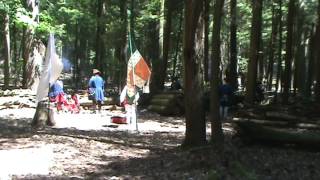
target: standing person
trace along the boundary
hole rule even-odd
[[[131,129],[138,130],[137,126],[136,109],[137,103],[139,99],[139,94],[134,86],[130,85],[126,85],[122,91],[120,97],[120,103],[124,105],[126,113],[126,117],[127,123],[129,123],[131,127]],[[128,96],[131,94],[133,96]],[[129,92],[132,91],[133,89],[133,92]]]
[[[226,78],[224,78],[223,83],[219,88],[220,106],[220,116],[223,121],[228,115],[228,110],[232,103],[232,100],[234,92],[233,87],[231,86]]]
[[[99,113],[101,111],[101,107],[105,97],[104,96],[104,88],[105,82],[101,76],[101,72],[97,69],[93,69],[93,76],[90,78],[89,83],[89,94],[91,94],[93,103],[93,109],[95,113],[96,107],[98,104],[98,109]]]

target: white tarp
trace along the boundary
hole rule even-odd
[[[44,60],[43,71],[41,72],[40,79],[39,86],[38,86],[36,98],[37,102],[41,101],[48,96],[49,88],[49,84],[51,85],[57,80],[61,73],[63,68],[63,64],[61,60],[56,53],[55,46],[55,42],[54,35],[50,34],[46,51],[45,62]]]

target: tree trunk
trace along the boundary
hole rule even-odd
[[[254,0],[253,3],[253,9],[251,33],[250,42],[250,54],[248,66],[248,72],[247,77],[248,81],[247,82],[246,95],[245,99],[247,103],[252,104],[254,103],[255,95],[255,90],[257,75],[257,63],[259,58],[259,54],[260,48],[259,50],[261,38],[261,26],[262,20],[261,22],[262,14],[262,0]]]
[[[219,110],[219,96],[218,92],[219,80],[219,66],[221,61],[220,42],[220,37],[221,25],[223,10],[224,0],[216,0],[214,6],[214,15],[213,24],[214,22],[212,37],[212,58],[211,79],[210,86],[211,84],[210,101],[210,121],[212,125],[211,130],[212,135],[211,140],[212,143],[216,143],[220,145],[222,145],[224,140]]]
[[[210,13],[209,12],[210,6],[210,2],[209,0],[205,0],[204,7],[204,64],[204,78],[205,82],[208,82],[209,80],[209,72],[208,74],[209,68],[209,34],[209,17]]]
[[[295,0],[290,0],[289,3],[287,21],[287,30],[286,47],[285,66],[284,79],[283,84],[283,103],[286,104],[288,103],[289,93],[290,95],[291,81],[291,77],[293,53],[293,36],[292,38],[293,32],[293,25],[295,6]]]
[[[310,97],[312,93],[310,92],[312,92],[311,88],[314,80],[314,75],[315,59],[316,49],[315,45],[316,43],[314,33],[314,27],[312,27],[309,34],[310,34],[309,37],[310,37],[308,47],[308,62],[307,71],[306,88],[306,97]]]
[[[316,46],[314,46],[317,50],[315,50],[316,54],[316,60],[315,58],[316,66],[316,82],[314,91],[315,95],[315,98],[317,102],[320,102],[320,67],[320,54],[319,49],[318,49],[320,46],[320,40],[319,42],[320,36],[320,0],[318,0],[318,20],[316,30],[315,38],[316,42]]]
[[[278,53],[277,71],[276,82],[275,89],[276,95],[275,99],[277,99],[277,96],[280,82],[282,82],[281,78],[282,70],[282,0],[279,0],[279,10],[277,18],[279,22],[279,35],[278,46],[278,50],[277,55]]]
[[[32,121],[31,126],[35,128],[43,128],[47,125],[50,126],[54,126],[55,124],[54,115],[53,115],[54,113],[52,109],[48,108],[48,106],[47,102],[42,102],[44,101],[40,102],[39,102],[37,106],[35,115],[34,116]]]
[[[97,0],[97,20],[96,39],[96,48],[96,54],[94,68],[98,68],[104,75],[103,57],[103,43],[104,45],[103,37],[105,30],[105,26],[103,22],[105,5],[105,1],[103,0]]]
[[[11,60],[10,49],[10,40],[9,21],[9,14],[6,13],[4,17],[4,36],[4,53],[5,57],[4,66],[4,89],[8,89],[9,88],[10,76],[10,64]]]
[[[279,19],[276,15],[275,11],[275,7],[274,3],[276,2],[273,2],[272,9],[272,29],[269,48],[270,52],[269,53],[269,58],[267,74],[267,88],[269,91],[272,90],[273,78],[274,70],[273,72],[274,60],[275,56],[274,56],[276,49],[275,44],[276,46],[276,40],[278,29],[277,29],[278,27]]]
[[[230,77],[228,78],[231,85],[236,89],[238,88],[237,75],[237,5],[237,0],[231,0],[230,3],[230,14],[231,18],[230,27],[230,63],[229,67],[230,73]]]
[[[161,65],[162,71],[161,75],[162,74],[160,82],[162,88],[163,88],[167,74],[168,59],[170,46],[171,45],[170,40],[171,29],[172,23],[172,0],[163,0],[164,2],[164,23],[162,47],[162,67]]]
[[[204,112],[202,106],[202,98],[203,92],[201,75],[202,73],[200,71],[202,58],[200,58],[203,53],[203,49],[198,48],[203,48],[202,39],[202,30],[203,26],[201,23],[200,13],[201,15],[203,8],[203,0],[187,0],[185,7],[185,17],[184,40],[183,46],[184,62],[184,69],[185,67],[184,76],[185,104],[186,114],[186,129],[185,138],[183,144],[185,146],[195,146],[204,145],[206,142],[205,119]]]

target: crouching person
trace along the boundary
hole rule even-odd
[[[122,91],[120,97],[120,103],[125,107],[126,115],[126,119],[128,124],[130,124],[130,129],[134,130],[138,130],[136,113],[137,103],[139,99],[139,94],[136,89],[135,86],[130,85],[126,85]]]

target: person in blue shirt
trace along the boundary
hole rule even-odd
[[[105,82],[101,76],[101,72],[97,69],[93,69],[93,76],[90,78],[88,86],[89,86],[89,96],[92,96],[91,100],[93,101],[93,108],[94,112],[96,109],[97,104],[98,106],[99,113],[101,111],[101,107],[103,102],[105,98],[104,96]]]
[[[228,110],[232,103],[232,100],[234,95],[234,91],[233,87],[229,84],[227,79],[225,77],[223,83],[223,84],[219,86],[220,110],[220,116],[223,121],[228,115]]]
[[[51,102],[56,102],[57,108],[58,111],[62,110],[64,104],[66,100],[65,98],[65,94],[63,88],[63,83],[62,81],[58,79],[55,83],[51,85],[50,89],[49,96]]]

